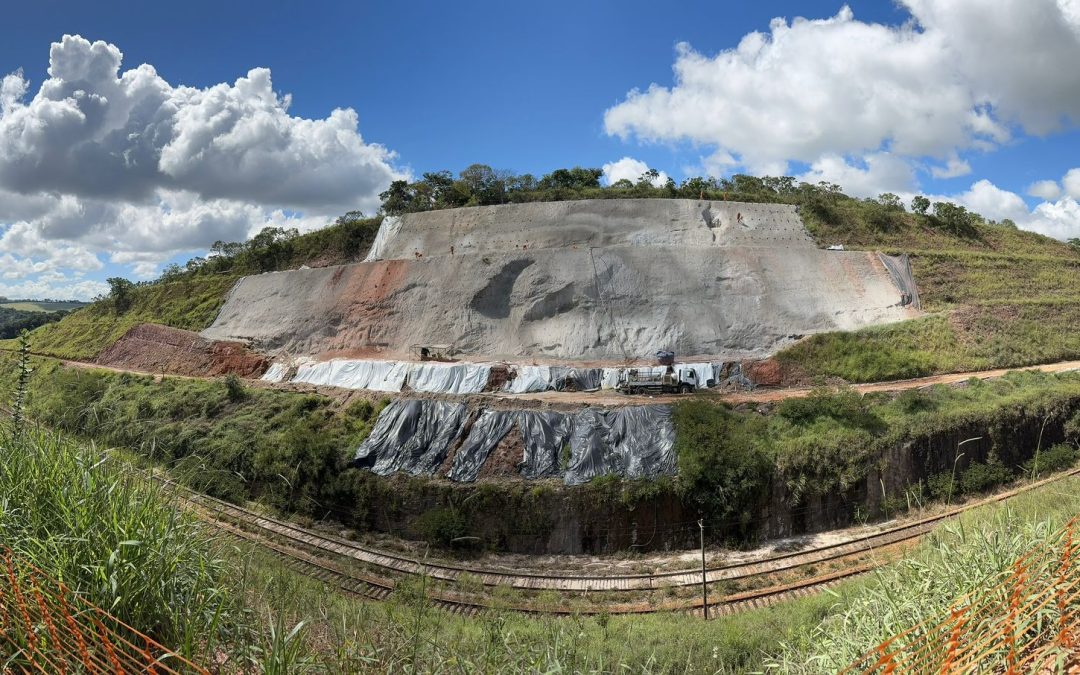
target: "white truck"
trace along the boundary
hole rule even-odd
[[[698,381],[698,376],[694,369],[681,367],[676,364],[652,367],[630,368],[624,371],[615,389],[621,393],[628,394],[692,393],[701,385]]]

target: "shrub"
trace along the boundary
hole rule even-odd
[[[240,378],[234,373],[229,373],[224,379],[224,383],[226,391],[226,395],[229,401],[234,403],[238,403],[246,398],[246,390]]]
[[[450,546],[453,540],[467,535],[467,522],[465,517],[458,509],[451,507],[438,507],[422,513],[413,523],[413,529],[426,541],[446,547]]]
[[[974,462],[963,472],[959,482],[962,493],[966,494],[983,492],[993,487],[1003,484],[1012,478],[1012,472],[1006,467],[1001,462],[996,456],[991,456],[987,462]]]
[[[1023,474],[1036,478],[1060,470],[1070,468],[1080,459],[1080,451],[1076,446],[1062,443],[1043,450],[1037,456],[1025,462],[1021,468]]]

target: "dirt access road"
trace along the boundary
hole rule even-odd
[[[672,403],[685,398],[678,395],[653,396],[620,394],[612,390],[603,390],[595,392],[547,392],[516,394],[496,392],[468,396],[477,400],[487,399],[502,402],[534,402],[543,405],[567,405],[582,404],[600,406],[617,406]],[[983,380],[1001,377],[1011,372],[1030,371],[1049,373],[1060,373],[1080,370],[1080,361],[1064,361],[1025,367],[965,372],[910,379],[851,385],[852,389],[861,393],[894,392],[924,388],[939,384],[957,384],[973,378]],[[813,388],[761,388],[753,391],[703,394],[707,399],[732,404],[779,402],[786,399],[805,397],[812,392]],[[160,377],[162,373],[112,367],[93,363],[60,359],[64,365],[84,369],[97,369]],[[274,385],[267,383],[267,387],[296,388],[290,384]],[[436,398],[459,399],[463,397],[452,395],[441,395]],[[166,376],[190,379],[214,379],[172,375]],[[335,389],[331,387],[311,387],[312,390]],[[43,354],[34,354],[48,358],[56,358]]]
[[[939,384],[955,384],[974,378],[982,380],[1001,377],[1010,372],[1021,371],[1034,371],[1050,373],[1058,373],[1080,370],[1080,361],[1067,361],[1026,367],[947,374],[911,379],[852,385],[852,389],[861,393],[892,392],[924,388]],[[643,403],[671,403],[684,398],[677,395],[651,396],[635,396],[625,395],[609,390],[604,390],[597,392],[548,392],[517,394],[493,393],[492,397],[519,400],[535,400],[550,403],[584,403],[609,406],[628,405],[639,405]],[[733,404],[750,403],[765,403],[808,396],[814,389],[807,388],[761,388],[748,392],[706,393],[709,399]]]

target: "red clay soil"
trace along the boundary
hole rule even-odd
[[[767,359],[765,360],[752,362],[747,369],[747,377],[758,386],[780,386],[784,380],[782,368],[780,363],[774,359]]]
[[[97,364],[111,367],[155,373],[192,376],[218,376],[228,374],[235,374],[242,377],[258,377],[268,368],[269,362],[266,357],[251,351],[243,344],[238,342],[210,341],[193,332],[154,324],[140,324],[131,329],[115,343],[101,353],[96,360]]]
[[[496,477],[503,478],[519,475],[519,464],[524,461],[524,446],[521,433],[516,424],[491,452],[481,469],[478,478],[489,478]]]

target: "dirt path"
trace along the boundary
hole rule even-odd
[[[657,404],[669,404],[688,398],[680,395],[666,395],[656,396],[619,394],[611,389],[592,392],[546,392],[515,394],[498,392],[467,395],[419,395],[443,399],[487,401],[511,407],[550,406],[556,407],[581,405],[614,406]],[[1060,373],[1080,370],[1080,361],[1065,361],[1018,368],[1009,368],[938,375],[911,379],[852,385],[852,389],[861,393],[892,392],[926,388],[938,384],[956,384],[973,378],[983,380],[1001,377],[1011,372],[1030,371],[1049,373]],[[813,392],[812,388],[760,388],[754,391],[720,393],[704,392],[700,395],[711,400],[733,404],[778,402],[787,399],[804,397]],[[161,372],[152,372],[60,359],[65,366],[87,369],[98,369],[121,373],[162,376]],[[347,391],[332,387],[297,386],[286,383],[280,384],[260,383],[275,388],[316,391],[326,390]],[[215,379],[211,378],[166,374],[166,376],[187,379]],[[383,392],[373,392],[382,397],[393,395]],[[47,358],[55,358],[42,354],[35,354]]]
[[[853,389],[861,393],[892,392],[923,388],[938,384],[953,384],[966,381],[972,378],[983,379],[998,378],[1015,371],[1033,371],[1056,373],[1080,370],[1080,361],[1067,361],[1019,368],[1011,368],[948,374],[911,379],[851,385]],[[647,403],[672,403],[687,397],[676,395],[650,396],[632,396],[620,394],[610,389],[597,392],[548,392],[517,394],[493,393],[491,397],[516,400],[531,400],[553,403],[571,404],[575,403],[612,406],[623,405],[639,405]],[[702,392],[710,399],[734,404],[775,402],[791,398],[805,397],[812,392],[813,388],[760,388],[755,391],[718,393]]]
[[[1080,370],[1080,361],[1067,361],[1019,368],[1010,368],[939,375],[912,379],[851,385],[853,389],[861,393],[892,392],[926,388],[938,384],[953,384],[963,382],[973,378],[983,380],[1001,377],[1011,372],[1024,371],[1035,371],[1049,373],[1059,373]],[[785,389],[762,389],[752,392],[724,394],[717,397],[721,400],[732,403],[761,402],[770,402],[807,396],[813,389],[807,388],[789,388]]]

